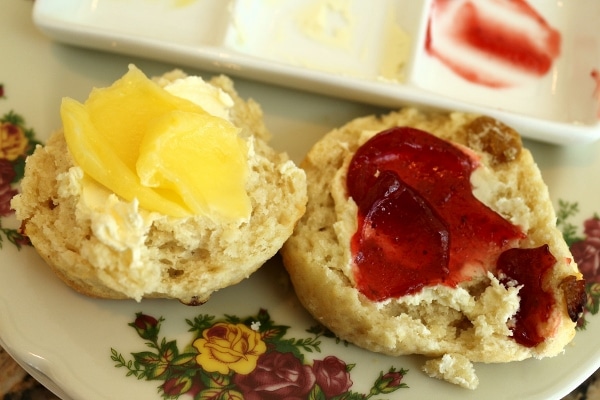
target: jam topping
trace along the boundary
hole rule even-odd
[[[515,316],[511,328],[514,340],[523,346],[532,347],[544,341],[552,332],[554,327],[550,323],[552,310],[555,304],[555,299],[553,293],[545,290],[543,286],[546,277],[556,262],[556,258],[551,253],[547,244],[537,248],[527,249],[514,248],[504,251],[500,256],[497,263],[497,270],[503,284],[510,285],[511,281],[523,286],[519,291],[520,301],[520,307]]]
[[[478,167],[478,161],[454,145],[423,131],[407,127],[397,127],[379,133],[359,148],[350,163],[346,181],[349,194],[358,205],[358,229],[350,242],[355,266],[354,274],[358,290],[371,300],[378,301],[416,293],[424,287],[439,284],[454,286],[496,262],[500,253],[514,246],[524,235],[518,227],[514,226],[474,197],[470,181],[471,173]]]

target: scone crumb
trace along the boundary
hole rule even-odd
[[[260,321],[253,321],[250,326],[252,330],[258,332],[260,331],[261,323]]]
[[[469,359],[462,355],[458,354],[444,354],[441,358],[433,359],[426,361],[422,368],[425,373],[431,377],[438,378],[471,390],[476,389],[479,383],[479,380],[475,372],[473,365]]]

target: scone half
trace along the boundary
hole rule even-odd
[[[308,197],[307,211],[282,249],[283,260],[300,301],[313,316],[341,338],[369,350],[395,356],[418,354],[459,364],[474,362],[493,363],[556,356],[575,335],[575,321],[584,301],[583,282],[567,246],[555,224],[556,219],[547,188],[529,151],[522,147],[519,135],[508,127],[490,118],[458,113],[447,114],[427,113],[409,108],[388,115],[359,118],[325,135],[310,151],[301,165],[307,173]],[[376,297],[364,290],[358,266],[356,234],[362,229],[378,230],[375,226],[361,228],[357,202],[351,197],[349,187],[362,184],[347,181],[354,155],[381,132],[397,127],[417,129],[451,144],[452,152],[456,150],[477,165],[469,179],[473,195],[482,204],[519,232],[509,246],[521,249],[547,249],[555,258],[543,275],[543,290],[548,293],[550,309],[537,328],[544,337],[533,344],[515,338],[519,309],[526,309],[521,300],[526,296],[527,286],[507,277],[496,263],[498,256],[490,256],[494,263],[478,262],[461,279],[434,281],[400,296],[386,295]],[[436,365],[430,362],[428,373],[472,389],[478,382],[473,375],[460,380],[434,371]],[[422,248],[423,253],[437,251],[436,244]],[[399,279],[393,273],[382,273],[389,280]],[[375,170],[373,176],[383,176],[385,170]],[[416,270],[417,282],[422,273]],[[420,193],[430,190],[421,186]],[[439,181],[431,186],[434,192]],[[397,253],[397,258],[406,257],[401,253]],[[383,147],[376,151],[387,152]],[[467,225],[477,224],[467,220]]]
[[[27,235],[37,251],[60,278],[74,289],[88,296],[113,299],[172,298],[188,304],[202,304],[215,291],[234,284],[248,277],[278,251],[305,210],[306,196],[305,174],[283,153],[278,153],[268,145],[269,133],[264,124],[261,107],[252,100],[243,100],[234,89],[233,83],[228,77],[218,76],[208,82],[216,91],[231,98],[230,117],[247,149],[248,171],[244,186],[250,202],[250,216],[243,220],[221,221],[206,215],[175,217],[144,209],[135,201],[126,201],[90,179],[75,162],[61,129],[56,132],[28,158],[20,193],[11,203]],[[154,85],[162,87],[175,82],[185,82],[186,74],[177,70],[156,79]]]

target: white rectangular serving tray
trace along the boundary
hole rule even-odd
[[[460,76],[425,49],[433,7],[448,0],[76,0],[35,0],[33,16],[36,26],[49,37],[68,44],[165,61],[175,65],[192,67],[391,108],[409,105],[445,110],[456,110],[490,115],[517,129],[524,137],[561,145],[587,143],[600,139],[600,29],[600,1],[531,0],[523,3],[535,10],[560,36],[560,53],[544,75],[512,87],[492,87],[471,82]],[[509,0],[449,0],[455,4],[472,5],[501,4]],[[510,23],[514,16],[509,12],[504,18]]]

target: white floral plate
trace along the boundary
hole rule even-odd
[[[464,0],[383,0],[375,2],[347,0],[36,0],[34,22],[48,36],[66,43],[118,53],[141,56],[250,78],[286,86],[388,107],[412,104],[455,110],[459,109],[491,115],[517,128],[526,137],[561,144],[590,142],[600,138],[600,35],[596,25],[600,15],[600,3],[533,0],[527,2]]]
[[[424,359],[417,356],[393,358],[371,353],[337,341],[315,323],[300,306],[277,257],[243,283],[221,291],[202,307],[187,307],[175,301],[106,301],[83,297],[63,285],[17,233],[18,224],[5,206],[17,189],[24,157],[37,139],[42,142],[59,123],[58,110],[62,95],[84,100],[92,86],[105,86],[121,76],[131,61],[150,75],[160,74],[176,66],[139,59],[67,47],[50,42],[36,30],[31,20],[32,3],[27,0],[11,0],[0,15],[0,35],[12,39],[0,42],[3,60],[0,64],[0,214],[0,344],[35,377],[65,399],[160,399],[167,395],[183,399],[204,394],[265,398],[267,390],[276,398],[324,398],[342,394],[354,399],[366,395],[373,399],[396,398],[427,399],[511,398],[558,399],[570,392],[600,366],[599,334],[597,273],[600,235],[597,216],[600,191],[592,184],[600,169],[600,143],[560,147],[527,141],[539,163],[561,216],[560,222],[590,282],[588,311],[585,315],[586,328],[581,330],[564,354],[555,358],[498,365],[475,365],[481,382],[477,391],[470,391],[427,377],[419,371]],[[236,85],[243,97],[254,97],[264,107],[267,124],[274,133],[273,145],[299,161],[311,145],[328,130],[355,117],[380,111],[371,107],[237,79]],[[247,362],[235,362],[225,369],[219,360],[199,360],[197,349],[205,347],[208,340],[237,333],[248,338]],[[256,358],[268,346],[270,357]],[[295,386],[289,384],[292,377],[297,377]]]

